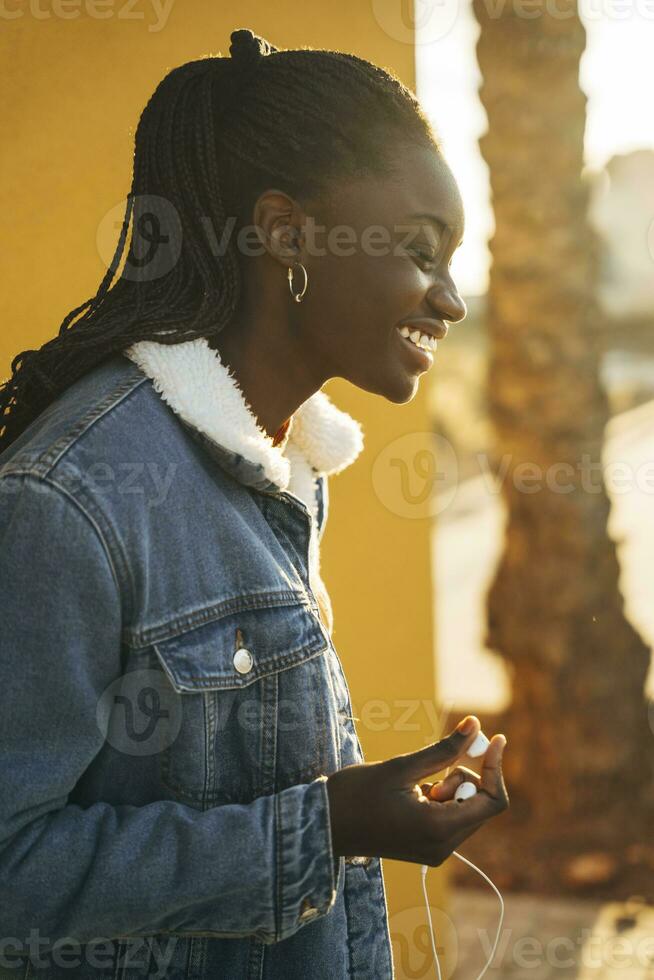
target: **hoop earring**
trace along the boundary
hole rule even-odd
[[[293,291],[293,278],[294,272],[293,267],[288,267],[287,277],[291,294],[296,302],[301,302],[308,285],[308,277],[306,269],[301,262],[296,262],[302,270],[304,277],[304,285],[301,292],[296,295]]]

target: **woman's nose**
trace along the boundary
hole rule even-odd
[[[443,283],[431,289],[429,295],[429,302],[433,308],[441,318],[451,323],[458,322],[464,319],[467,314],[467,307],[463,299],[460,295],[455,285],[451,281],[448,283]]]

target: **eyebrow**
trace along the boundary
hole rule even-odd
[[[419,213],[415,214],[412,214],[407,217],[411,218],[426,219],[435,225],[439,225],[447,230],[451,234],[453,234],[454,230],[452,226],[447,223],[444,219],[436,215],[429,213]],[[457,247],[458,248],[463,242],[463,235]]]

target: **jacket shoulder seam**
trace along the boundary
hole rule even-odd
[[[25,465],[25,457],[19,452],[15,458],[2,466],[0,457],[0,475],[22,474],[43,478],[47,477],[69,450],[75,447],[81,437],[91,430],[92,426],[149,380],[131,364],[129,377],[120,381],[100,400],[96,402],[81,415],[66,433],[62,435],[53,443],[37,455],[36,459],[32,464]],[[133,374],[133,370],[138,372],[140,377]]]
[[[67,489],[49,477],[28,472],[8,473],[0,474],[0,480],[15,476],[22,476],[40,483],[46,484],[69,501],[74,508],[84,517],[95,533],[104,554],[117,590],[118,596],[122,598],[123,592],[113,556],[102,531],[95,519],[78,499]]]

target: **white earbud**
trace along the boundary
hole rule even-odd
[[[454,795],[454,799],[457,801],[463,801],[475,796],[477,793],[477,789],[475,784],[469,781],[466,781],[459,785]]]
[[[474,758],[481,756],[485,753],[490,743],[488,739],[481,730],[466,752],[469,757]]]

